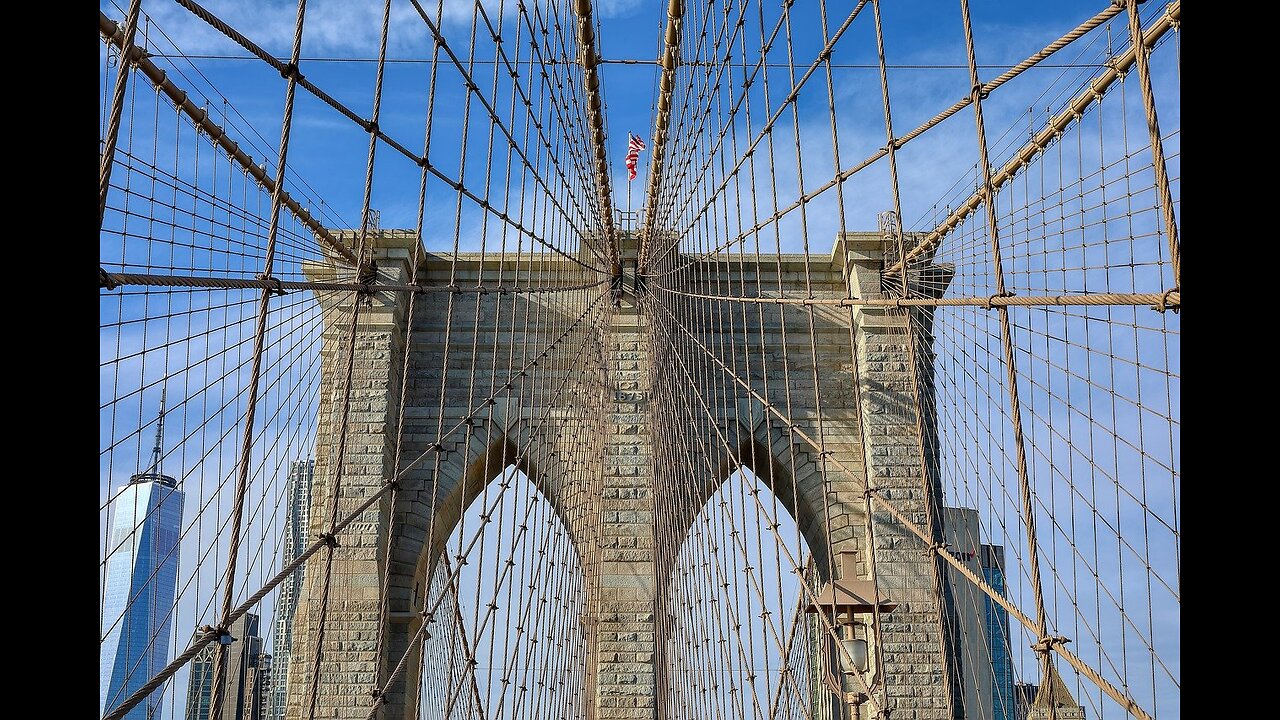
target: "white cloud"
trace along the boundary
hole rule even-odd
[[[641,4],[641,0],[602,0],[596,4],[596,11],[600,17],[605,19],[629,17],[634,14]]]
[[[376,57],[381,33],[382,3],[354,3],[343,0],[312,0],[307,4],[302,49],[303,56]],[[291,51],[296,20],[297,3],[286,0],[209,0],[201,4],[210,12],[274,56],[287,57]],[[177,4],[164,3],[144,8],[149,17],[182,51],[190,54],[219,53],[243,54],[243,50],[220,32]],[[429,30],[413,6],[407,3],[392,3],[389,27],[388,55],[395,57],[421,57],[430,50]],[[470,25],[477,4],[471,0],[445,0],[441,8],[442,25]],[[491,21],[495,21],[501,4],[504,16],[514,15],[514,3],[501,3],[497,0],[482,0],[481,4]],[[119,20],[124,12],[109,2],[101,6],[108,17]],[[434,23],[438,3],[422,0],[419,4]],[[629,0],[618,0],[624,6]]]

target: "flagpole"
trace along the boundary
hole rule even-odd
[[[634,240],[635,217],[632,214],[632,180],[630,176],[630,172],[628,172],[628,206],[627,211],[629,228],[628,229],[628,245]],[[630,148],[631,136],[630,131],[628,134],[628,145]]]
[[[631,184],[636,174],[635,168],[638,162],[638,157],[640,150],[644,149],[643,141],[632,133],[628,132],[628,150],[626,158],[626,165],[628,173],[628,182],[627,191],[628,199],[626,215],[628,221],[631,225],[627,231],[629,239],[635,239],[635,220],[634,215]],[[633,267],[638,267],[638,256],[637,258]]]
[[[632,190],[631,188],[632,182],[629,175],[628,184],[628,207],[627,212],[628,216],[628,220],[632,225],[632,230],[629,230],[629,239],[631,239],[630,234],[634,228],[635,219],[632,215]],[[629,145],[630,143],[630,132],[629,134]]]

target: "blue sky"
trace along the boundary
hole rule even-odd
[[[1043,537],[1080,545],[1084,560],[1057,546],[1051,553],[1068,584],[1086,581],[1093,571],[1148,579],[1139,562],[1177,587],[1176,539],[1151,540],[1155,557],[1136,558],[1117,538],[1176,518],[1178,456],[1178,320],[1141,309],[1127,316],[1123,310],[1012,314],[1023,367],[1033,473],[1051,480],[1045,507],[1069,504],[1080,524],[1114,521],[1103,533],[1114,562],[1080,531],[1056,529]],[[160,385],[170,388],[167,470],[189,482],[184,574],[191,588],[179,610],[175,647],[202,621],[225,551],[216,541],[227,516],[256,292],[111,296],[102,300],[100,504],[148,458]],[[1089,291],[1158,292],[1171,286],[1141,149],[1147,141],[1136,82],[1100,105],[1003,193],[1000,208],[1012,287],[1021,295]],[[100,250],[105,268],[251,277],[260,271],[267,202],[147,89],[131,98],[129,159],[118,159],[113,182],[131,189],[115,192]],[[959,309],[938,313],[937,346],[942,379],[944,450],[954,460],[944,480],[952,502],[984,509],[984,528],[1019,560],[1007,441],[994,313]],[[235,45],[173,2],[147,2],[147,46],[154,54],[216,57],[154,58],[260,161],[274,165],[284,91],[280,75]],[[270,362],[263,435],[290,438],[261,452],[250,532],[256,538],[241,583],[248,593],[271,572],[271,539],[281,530],[268,511],[283,492],[283,468],[313,443],[317,308],[297,293],[273,310],[270,339],[282,351]],[[885,2],[882,9],[894,126],[899,137],[969,93],[959,2]],[[286,187],[331,228],[359,224],[367,147],[367,133],[307,93],[298,93]],[[1108,49],[1124,46],[1123,16],[1045,62],[1014,80],[984,102],[993,163],[997,166],[1096,72]],[[371,109],[379,4],[310,1],[302,54],[305,77],[364,117]],[[972,112],[967,108],[902,149],[898,156],[904,227],[925,231],[974,190],[976,156]],[[440,70],[429,158],[445,173],[492,192],[497,207],[533,213],[545,197],[530,182],[503,184],[520,173],[518,160],[483,162],[489,123],[475,102],[464,127],[458,72],[447,65]],[[1051,3],[972,2],[977,57],[987,81],[1109,4],[1098,1]],[[834,86],[842,168],[868,157],[886,142],[869,5],[836,48]],[[622,161],[629,131],[650,142],[659,71],[655,65],[603,64],[600,69],[615,208],[640,207],[652,149],[641,154],[638,180],[628,184]],[[408,2],[394,5],[381,127],[415,153],[423,147],[430,45],[428,33]],[[779,206],[801,193],[794,144],[800,144],[807,191],[834,175],[825,81],[816,76],[799,99],[798,121],[783,113],[767,163],[756,163],[757,183],[777,182]],[[433,178],[427,186],[425,243],[430,250],[514,247],[515,235],[465,201],[455,210],[456,193]],[[597,4],[598,46],[604,60],[653,59],[660,51],[666,3],[619,0]],[[383,146],[374,169],[372,202],[385,229],[416,226],[420,169]],[[279,58],[289,53],[296,5],[291,2],[209,1],[206,6]],[[991,295],[985,219],[978,213],[945,242],[937,260],[957,264],[952,295]],[[802,220],[812,252],[826,253],[840,227],[832,191],[779,222],[780,233],[751,239],[763,252],[803,248]],[[845,230],[873,230],[877,213],[893,205],[883,159],[844,185]],[[1152,65],[1177,195],[1178,73],[1171,39]],[[1129,591],[1161,598],[1140,634],[1159,637],[1158,653],[1178,677],[1177,601],[1157,585]],[[514,134],[531,132],[519,112],[511,119],[509,79],[494,76],[493,44],[478,43],[473,74]],[[276,275],[298,279],[302,261],[319,257],[305,230],[286,217]],[[545,132],[558,153],[522,144],[533,163],[562,167],[576,193],[564,201],[590,202],[582,176],[548,124]],[[797,3],[794,13],[797,75],[820,49],[813,3]],[[473,4],[452,0],[442,4],[442,34],[465,61]],[[725,213],[713,230],[729,238],[773,212],[762,195],[747,208]],[[1114,634],[1120,618],[1113,602],[1099,595],[1085,629]],[[532,222],[536,233],[557,247],[571,247],[573,237],[548,220]],[[483,7],[514,36],[514,4],[485,1]],[[789,87],[788,70],[767,71],[774,105]],[[186,240],[179,226],[190,223],[193,237],[243,242],[237,251]],[[1143,508],[1119,491],[1163,483]],[[830,3],[828,28],[837,26],[852,5]],[[759,85],[752,92],[754,131],[766,105]],[[149,163],[173,173],[167,185],[141,173]],[[1012,576],[1011,596],[1027,608],[1025,581]],[[1098,668],[1112,659],[1083,652],[1083,636],[1072,647]],[[1158,677],[1146,697],[1167,697],[1168,681]],[[682,249],[707,250],[714,238],[707,232]],[[119,21],[123,3],[101,3],[102,12]],[[189,202],[186,182],[215,199]],[[208,216],[226,227],[197,230],[196,219]],[[976,431],[965,424],[981,410],[989,417]],[[527,75],[524,88],[532,98],[545,96]],[[974,445],[994,447],[988,468]],[[1144,18],[1162,11],[1161,3],[1145,3]],[[740,141],[752,134],[738,118]],[[786,58],[780,44],[769,62]],[[212,558],[191,571],[202,552]],[[768,28],[778,11],[764,10]],[[1170,438],[1160,450],[1151,437]]]
[[[883,20],[889,75],[895,127],[900,135],[967,94],[969,83],[957,2],[903,2],[883,4]],[[349,120],[300,91],[289,166],[314,192],[301,193],[324,205],[335,223],[351,226],[358,222],[367,136]],[[974,2],[972,8],[978,63],[1006,67],[1026,57],[1105,6],[1097,2],[1031,3]],[[905,225],[911,230],[928,223],[929,208],[946,201],[948,191],[974,161],[971,113],[966,110],[900,151]],[[865,66],[834,70],[842,131],[842,160],[846,166],[885,144],[869,6],[837,45],[833,61]],[[217,115],[224,97],[257,133],[255,157],[273,164],[284,90],[279,74],[258,60],[193,60],[208,84],[188,70],[192,93],[206,98]],[[651,141],[658,68],[653,65],[604,64],[600,69],[616,206],[625,208],[627,183],[622,161],[628,131]],[[380,5],[351,3],[309,2],[302,57],[375,59]],[[658,53],[666,6],[636,2],[603,3],[598,10],[600,54],[606,60],[654,58]],[[992,147],[1006,128],[1025,127],[1028,107],[1040,118],[1053,97],[1044,88],[1071,86],[1095,70],[1037,68],[1002,88],[985,105]],[[415,152],[422,147],[427,67],[417,62],[390,65],[385,82],[382,128]],[[288,57],[296,7],[290,2],[233,2],[208,2],[209,8],[277,57]],[[414,227],[417,209],[417,167],[384,149],[375,174],[373,207],[382,211],[382,227]],[[187,54],[246,56],[246,52],[174,3],[143,4],[160,28]],[[374,70],[372,62],[312,62],[304,62],[305,76],[364,117],[371,111]],[[887,205],[884,161],[847,185],[850,229],[874,229],[875,212]],[[429,58],[428,33],[410,5],[394,2],[388,56],[395,61]],[[826,133],[825,93],[815,81],[801,97],[800,120],[812,177],[819,182],[832,174],[818,159],[831,153],[807,135]],[[459,131],[457,112],[435,116],[431,156],[447,173],[457,171]],[[464,57],[470,26],[469,2],[446,1],[441,32]],[[803,71],[821,43],[806,12],[796,8],[796,65]],[[1100,62],[1097,52],[1107,39],[1095,32],[1045,63]],[[457,72],[444,68],[437,87],[443,107],[457,108]],[[648,150],[641,156],[640,175],[630,186],[632,204],[639,207],[650,160]],[[836,228],[821,223],[810,229],[814,245],[826,249]],[[794,160],[779,149],[774,172],[793,173]],[[770,70],[774,96],[784,89],[785,69]],[[831,6],[828,23],[833,28],[849,9]],[[492,65],[475,65],[476,79],[488,79]],[[479,62],[492,57],[492,43],[477,50]],[[169,52],[168,43],[156,37],[153,52]],[[983,80],[992,79],[1002,68],[982,70]],[[119,18],[122,12],[106,3],[107,15]],[[509,2],[501,8],[510,23],[513,9]],[[255,141],[248,131],[237,133],[242,142]],[[500,3],[484,3],[496,18]],[[1091,52],[1080,58],[1079,46]]]

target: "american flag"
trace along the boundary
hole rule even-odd
[[[645,148],[645,143],[637,136],[629,133],[628,151],[625,162],[629,173],[629,181],[634,180],[637,174],[636,168],[639,152]]]

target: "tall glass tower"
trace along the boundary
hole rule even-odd
[[[281,584],[276,610],[276,627],[273,650],[272,706],[270,720],[283,720],[285,712],[294,620],[304,577],[305,566],[297,569]],[[284,532],[281,564],[286,565],[295,561],[306,549],[312,485],[314,474],[314,459],[296,461],[292,464],[287,487],[289,505]]]
[[[234,639],[225,650],[226,669],[222,687],[222,720],[267,720],[266,712],[271,696],[272,659],[270,655],[263,653],[264,643],[259,634],[259,615],[247,613],[232,623],[229,632]],[[216,641],[205,646],[192,660],[185,720],[210,720],[215,659],[222,648]],[[201,634],[197,631],[192,641],[198,640]]]
[[[984,609],[985,634],[989,647],[993,673],[993,720],[1014,720],[1015,710],[1014,682],[1010,644],[1009,615],[1007,610],[989,597],[985,597]],[[981,545],[981,566],[984,580],[1002,596],[1006,595],[1003,545]]]
[[[184,499],[175,479],[161,472],[164,405],[163,390],[152,463],[147,471],[133,475],[112,502],[112,518],[106,553],[106,567],[102,598],[100,662],[100,716],[114,709],[164,668],[168,661],[169,639],[177,583],[179,539]],[[159,718],[162,693],[159,689],[125,715],[126,720],[154,720]]]

